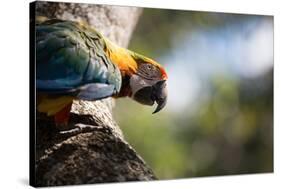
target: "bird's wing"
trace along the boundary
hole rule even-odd
[[[105,51],[106,45],[101,35],[92,28],[75,22],[58,20],[55,19],[36,24],[36,87],[38,92],[50,94],[71,95],[87,100],[95,100],[107,97],[117,93],[120,91],[121,83],[121,76],[120,71],[115,64],[110,61]]]

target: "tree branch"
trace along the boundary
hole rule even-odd
[[[70,124],[81,123],[96,126],[96,130],[89,133],[81,133],[71,137],[60,138],[56,134],[52,120],[43,114],[37,112],[36,123],[36,186],[47,186],[96,183],[107,182],[135,181],[144,180],[152,180],[156,179],[153,173],[143,160],[129,144],[125,140],[121,130],[113,118],[112,113],[114,101],[111,97],[103,100],[93,102],[85,101],[74,101],[72,106]],[[56,18],[80,21],[85,21],[94,27],[110,39],[120,45],[126,47],[139,17],[141,13],[141,9],[133,7],[119,7],[115,6],[95,5],[66,3],[36,2],[36,15],[45,16],[51,18]]]

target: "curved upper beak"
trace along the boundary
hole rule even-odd
[[[155,100],[157,104],[157,106],[153,114],[158,112],[164,108],[167,102],[167,98],[168,94],[166,80],[162,80],[153,85],[152,94],[152,100]]]
[[[156,101],[157,105],[157,106],[153,113],[153,114],[158,112],[164,108],[167,102],[167,96],[168,94],[167,89],[166,80],[160,80],[162,81],[158,81],[156,84],[144,87],[143,87],[137,91],[133,94],[132,98],[138,102],[145,105],[149,105],[152,106]]]

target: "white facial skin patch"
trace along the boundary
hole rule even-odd
[[[146,87],[150,87],[157,83],[160,80],[151,80],[143,78],[135,74],[131,76],[130,81],[130,86],[132,90],[132,97],[134,96],[136,92],[142,88]]]

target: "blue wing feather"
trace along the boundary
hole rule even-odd
[[[92,100],[99,99],[110,96],[118,92],[121,87],[121,74],[119,70],[109,59],[104,51],[104,43],[97,32],[91,28],[83,26],[71,21],[52,20],[36,25],[36,84],[37,91],[49,94],[57,93],[69,95],[75,95],[79,98],[87,100]]]
[[[77,96],[79,99],[86,100],[97,100],[103,98],[108,97],[115,93],[115,88],[113,85],[103,84],[90,84],[83,86],[83,90],[80,91]]]

